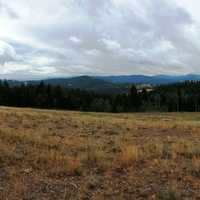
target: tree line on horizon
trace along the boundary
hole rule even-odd
[[[94,91],[89,91],[77,89],[69,89],[59,86],[46,85],[42,82],[37,85],[28,84],[28,85],[23,84],[15,86],[11,86],[7,81],[0,81],[0,105],[18,107],[27,107],[49,109],[58,109],[71,110],[84,111],[107,112],[140,112],[155,111],[176,112],[187,111],[194,112],[200,111],[200,81],[188,81],[181,83],[166,85],[156,86],[153,91],[147,92],[144,88],[142,91],[138,91],[135,85],[131,85],[129,92],[122,94],[101,94]]]

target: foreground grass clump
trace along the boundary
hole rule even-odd
[[[119,164],[121,167],[125,167],[125,168],[135,164],[140,158],[141,154],[140,156],[140,149],[136,146],[132,145],[128,145],[128,146],[124,144],[124,145],[120,147],[121,149],[121,154],[119,158]]]
[[[158,200],[178,200],[178,197],[175,191],[170,189],[168,190],[160,191],[158,195]]]
[[[26,109],[8,108],[2,107],[0,110],[0,199],[18,200],[25,199],[129,199],[196,199],[200,197],[200,178],[200,114],[196,113],[192,114],[183,113],[155,114],[148,113],[144,114],[121,114],[91,113],[69,112]]]

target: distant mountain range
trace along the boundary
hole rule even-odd
[[[123,83],[140,84],[150,84],[154,85],[163,84],[168,84],[173,83],[186,81],[191,80],[200,80],[200,75],[190,74],[186,75],[177,76],[161,75],[150,76],[140,75],[131,75],[117,76],[97,77],[102,80],[107,81],[114,83]]]
[[[195,81],[200,80],[200,75],[190,74],[186,75],[178,76],[159,75],[153,76],[137,75],[133,75],[111,76],[80,76],[69,78],[55,78],[42,80],[45,84],[56,85],[57,85],[68,88],[79,89],[83,89],[96,91],[101,92],[107,92],[120,93],[128,91],[130,84],[147,84],[154,85],[169,84],[173,83],[186,81],[190,80],[194,80]],[[12,85],[18,85],[22,83],[31,84],[39,84],[41,81],[15,81],[11,80],[8,82]]]

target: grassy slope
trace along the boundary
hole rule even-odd
[[[105,199],[196,199],[200,196],[199,188],[200,184],[200,113],[182,113],[160,114],[156,113],[138,114],[120,114],[88,113],[53,111],[11,108],[1,107],[0,113],[0,199],[53,199],[92,199],[96,200]]]

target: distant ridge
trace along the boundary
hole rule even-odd
[[[189,74],[187,75],[174,76],[166,75],[157,75],[153,76],[137,75],[131,75],[113,76],[107,76],[101,77],[99,76],[98,78],[103,80],[112,82],[113,83],[124,83],[141,84],[156,84],[154,85],[161,84],[167,84],[186,81],[192,80],[196,80],[194,81],[200,80],[200,75],[193,74]]]
[[[170,84],[174,83],[187,81],[191,80],[196,81],[200,80],[200,75],[194,74],[188,74],[186,75],[177,76],[161,75],[150,76],[140,75],[132,75],[110,76],[80,76],[68,78],[55,78],[33,81],[22,81],[8,80],[11,86],[15,85],[19,85],[23,83],[26,84],[34,84],[32,85],[39,84],[42,80],[45,84],[49,84],[55,86],[59,86],[72,89],[90,90],[95,91],[107,93],[123,93],[128,91],[130,84],[144,84],[155,85]]]
[[[65,78],[56,78],[41,80],[46,84],[47,84],[55,86],[59,86],[71,89],[79,89],[84,90],[97,91],[101,93],[111,93],[109,92],[116,93],[123,93],[127,91],[126,87],[122,86],[121,84],[113,83],[110,81],[103,80],[96,77],[88,76],[77,76],[79,77]],[[42,81],[28,81],[25,83],[32,84],[37,84]]]

